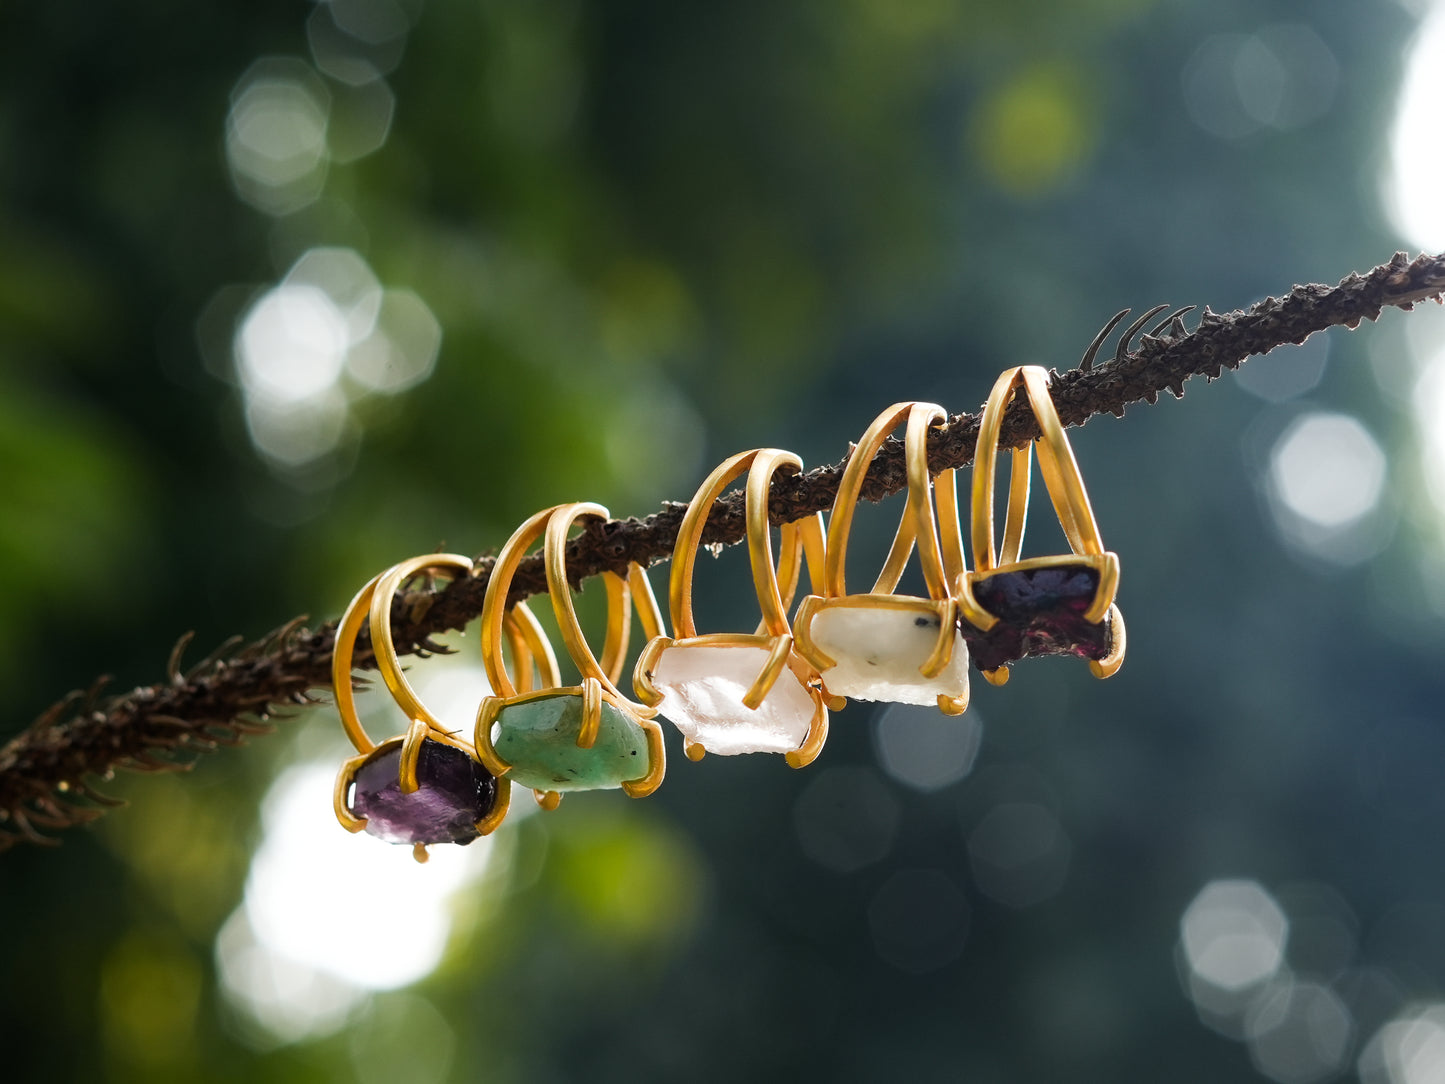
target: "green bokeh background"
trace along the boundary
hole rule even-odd
[[[329,170],[320,200],[275,218],[237,197],[223,145],[232,87],[260,56],[307,57],[307,3],[89,5],[64,1],[0,10],[0,665],[7,735],[103,672],[118,689],[159,680],[175,637],[192,628],[202,652],[234,632],[255,638],[297,613],[333,618],[364,579],[397,559],[436,548],[482,553],[537,507],[583,498],[635,515],[688,496],[709,465],[737,449],[772,444],[830,463],[888,402],[917,398],[974,410],[1001,369],[1021,362],[1068,367],[1110,313],[1165,301],[1226,309],[1380,262],[1401,245],[1381,214],[1377,183],[1413,16],[1388,1],[856,0],[681,5],[652,0],[410,0],[391,131],[379,152]],[[516,827],[512,844],[535,876],[491,885],[437,973],[410,991],[380,994],[337,1035],[269,1048],[240,1027],[217,987],[213,939],[240,899],[263,795],[308,717],[180,776],[119,777],[110,787],[132,803],[49,851],[24,846],[0,857],[4,1063],[8,1080],[317,1080],[435,1080],[1250,1080],[1249,1050],[1202,1025],[1177,976],[1178,919],[1198,890],[1217,877],[1330,886],[1352,916],[1355,952],[1335,981],[1355,1017],[1352,1053],[1390,1016],[1445,987],[1445,869],[1439,861],[1442,619],[1426,588],[1440,536],[1421,483],[1408,407],[1372,376],[1414,318],[1393,313],[1353,335],[1332,331],[1326,377],[1303,399],[1270,404],[1225,378],[1074,435],[1107,544],[1121,554],[1130,657],[1108,684],[1062,659],[1024,663],[1002,690],[974,683],[984,741],[970,776],[931,793],[901,786],[879,770],[871,705],[848,707],[817,766],[799,773],[767,757],[674,761],[657,796],[581,795]],[[274,469],[251,447],[226,350],[239,304],[320,244],[356,248],[387,287],[415,290],[444,329],[435,373],[414,390],[360,401],[340,452],[301,474]],[[1384,547],[1346,569],[1299,556],[1275,530],[1261,480],[1271,444],[1298,413],[1314,407],[1358,416],[1389,455]],[[1327,110],[1305,124],[1221,139],[1190,119],[1181,72],[1209,35],[1305,24],[1339,66]],[[1043,903],[1011,909],[976,888],[966,840],[997,802],[1047,804],[1070,841],[1068,880]],[[882,857],[844,874],[809,859],[794,830],[811,772],[887,792],[898,826]],[[969,912],[962,952],[913,975],[877,948],[881,892],[942,875]],[[749,618],[737,562],[720,562],[701,602],[718,628]],[[892,512],[865,518],[881,553]]]

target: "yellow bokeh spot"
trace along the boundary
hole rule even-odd
[[[102,967],[99,990],[102,1027],[107,1049],[119,1062],[148,1069],[179,1068],[194,1059],[196,1016],[202,981],[200,964],[183,946],[170,941],[131,932],[113,948]]]
[[[1096,110],[1084,79],[1068,67],[1051,65],[1030,68],[990,93],[976,108],[970,124],[969,141],[971,151],[993,182],[1002,189],[1017,196],[1038,196],[1068,180],[1094,148],[1097,136]]]
[[[586,824],[569,825],[573,830],[556,838],[559,878],[566,900],[583,926],[605,944],[638,946],[671,942],[690,931],[695,921],[703,881],[699,858],[685,839],[648,819],[626,816],[597,818]]]

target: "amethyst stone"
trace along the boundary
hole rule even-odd
[[[364,763],[355,775],[352,803],[353,813],[367,819],[366,831],[385,841],[398,844],[469,843],[478,836],[475,824],[490,812],[496,799],[497,781],[484,767],[461,749],[429,739],[423,739],[417,766],[418,790],[407,795],[401,792],[399,778],[401,745],[389,747]]]
[[[981,606],[1000,620],[990,631],[968,630],[970,652],[975,665],[986,671],[1027,655],[1068,655],[1099,660],[1108,654],[1111,642],[1110,617],[1094,625],[1082,616],[1095,599],[1100,574],[1084,564],[1001,572],[974,582],[972,591]]]

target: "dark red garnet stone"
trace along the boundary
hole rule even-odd
[[[469,843],[478,837],[475,824],[492,810],[496,797],[497,781],[484,767],[461,749],[430,739],[422,740],[417,767],[418,790],[409,794],[402,793],[399,780],[400,745],[381,753],[364,763],[355,776],[352,803],[354,814],[367,819],[366,831],[385,841],[398,844]]]
[[[990,670],[1026,655],[1070,655],[1095,660],[1107,656],[1111,640],[1109,616],[1096,625],[1086,621],[1083,615],[1095,599],[1100,574],[1089,566],[1075,565],[1001,572],[973,583],[973,593],[981,606],[1000,620],[987,633],[972,629],[968,638],[973,662],[982,670]]]

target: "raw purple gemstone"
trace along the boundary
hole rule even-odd
[[[1097,570],[1081,565],[1002,572],[973,583],[973,592],[981,606],[1000,620],[989,632],[969,632],[970,653],[975,664],[986,671],[1025,655],[1070,655],[1097,660],[1108,654],[1111,638],[1109,617],[1095,625],[1085,620],[1083,615],[1095,598],[1099,581]]]
[[[462,749],[424,738],[417,765],[418,791],[402,794],[399,781],[400,745],[392,748],[366,761],[355,775],[352,808],[356,815],[367,819],[366,831],[384,841],[402,844],[469,843],[479,835],[474,824],[490,813],[496,798],[497,780]]]

